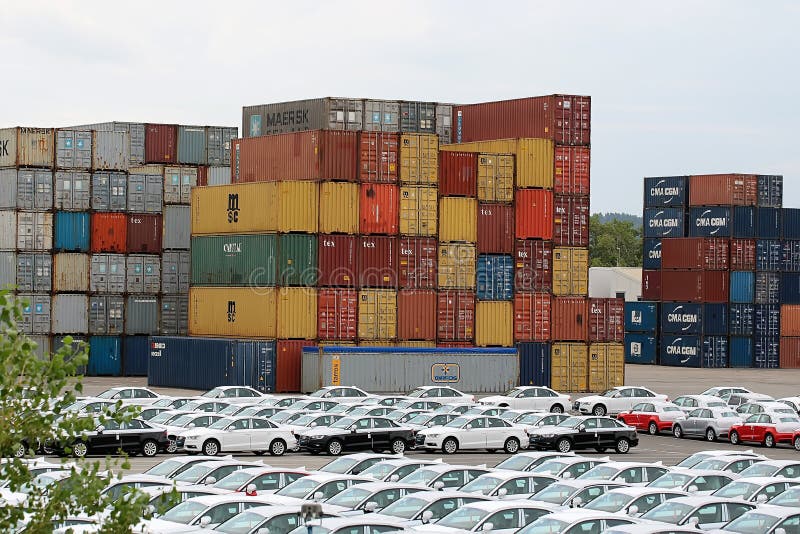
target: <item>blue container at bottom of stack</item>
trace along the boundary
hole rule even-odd
[[[537,385],[550,387],[551,383],[551,345],[548,343],[532,342],[525,342],[516,344],[519,356],[519,385]]]
[[[639,333],[626,333],[624,337],[625,353],[625,362],[633,364],[647,364],[651,365],[656,364],[658,356],[658,345],[657,336]]]

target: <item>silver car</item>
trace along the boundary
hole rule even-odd
[[[711,407],[713,408],[699,408],[687,414],[686,419],[676,422],[672,430],[673,434],[676,438],[689,437],[703,437],[708,441],[715,441],[719,438],[724,438],[728,436],[732,426],[743,422],[742,417],[730,408]]]

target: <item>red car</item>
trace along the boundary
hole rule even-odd
[[[737,444],[743,442],[753,442],[760,443],[767,447],[773,447],[778,443],[784,442],[792,443],[795,437],[800,431],[800,418],[791,415],[770,413],[761,413],[752,415],[742,423],[731,427],[729,439],[732,444]]]
[[[793,442],[794,448],[798,451],[800,451],[800,430],[796,432],[795,432],[792,439],[792,444]]]
[[[622,412],[616,418],[630,426],[634,427],[638,430],[647,430],[649,434],[654,435],[664,431],[670,432],[675,422],[686,418],[686,414],[682,411],[680,407],[670,402],[659,401],[645,402],[634,405],[631,410]]]

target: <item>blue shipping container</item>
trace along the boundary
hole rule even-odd
[[[708,368],[727,368],[729,365],[729,349],[727,336],[706,336],[703,338],[702,353],[702,358],[701,362],[703,367]]]
[[[150,349],[149,340],[149,336],[127,336],[123,338],[123,376],[147,376],[147,372]]]
[[[702,317],[703,327],[703,333],[706,335],[728,335],[729,325],[729,308],[728,304],[722,303],[717,303],[713,304],[707,304],[703,305]]]
[[[661,306],[661,332],[679,334],[701,334],[703,325],[702,310],[702,305],[693,303],[682,303],[664,302]]]
[[[656,364],[658,347],[657,338],[651,335],[636,333],[626,333],[624,337],[625,353],[625,362],[635,364]]]
[[[800,273],[782,273],[780,277],[780,302],[783,304],[800,304]]]
[[[685,237],[685,212],[683,208],[646,208],[644,211],[644,237],[648,238],[671,237]]]
[[[761,175],[757,177],[758,196],[757,201],[759,207],[771,207],[778,208],[782,207],[783,180],[783,176],[779,175]]]
[[[661,246],[662,240],[658,238],[643,239],[643,269],[650,270],[661,270]]]
[[[756,236],[760,239],[780,239],[782,230],[781,219],[782,210],[778,208],[772,208],[766,207],[757,209],[757,223]]]
[[[512,256],[508,255],[479,255],[477,266],[477,290],[476,295],[479,300],[511,300],[513,297],[514,267]]]
[[[730,319],[729,324],[730,336],[752,336],[754,333],[754,304],[731,304],[729,310]]]
[[[89,349],[88,376],[120,376],[122,371],[122,338],[118,336],[91,336],[89,339]]]
[[[774,272],[758,271],[755,276],[755,296],[754,300],[756,304],[776,304],[781,302],[781,273]]]
[[[781,270],[784,272],[800,272],[800,241],[793,240],[781,241]]]
[[[625,332],[633,332],[656,333],[658,325],[658,303],[642,301],[636,302],[625,302],[624,306],[625,314]]]
[[[780,336],[780,305],[776,304],[768,304],[766,305],[754,305],[754,334],[757,336]]]
[[[783,239],[792,240],[796,240],[800,239],[800,209],[796,208],[782,208],[782,231],[781,235]]]
[[[755,273],[750,271],[732,271],[730,274],[730,303],[752,303],[754,300],[755,284]]]
[[[644,205],[646,208],[651,207],[666,207],[673,206],[678,207],[687,205],[688,197],[688,176],[673,176],[671,177],[648,177],[644,178]]]
[[[756,237],[756,228],[757,224],[755,207],[750,206],[735,206],[733,212],[733,238],[752,238]]]
[[[753,338],[751,337],[732,336],[730,339],[730,359],[730,367],[739,368],[748,368],[753,367]]]
[[[54,218],[54,251],[77,252],[88,252],[90,248],[90,214],[83,212],[68,212],[60,211],[55,213]]]
[[[663,335],[661,339],[660,356],[660,365],[699,368],[701,365],[701,337],[697,336]]]
[[[519,385],[533,385],[550,387],[551,383],[551,348],[549,343],[519,343],[516,345],[519,355],[519,366],[520,370]]]
[[[777,240],[758,240],[756,244],[756,270],[763,271],[779,271],[781,267],[781,250],[782,252],[781,242]]]
[[[778,368],[779,364],[780,338],[776,336],[757,336],[754,339],[754,349],[753,366],[757,368]]]
[[[689,211],[689,217],[688,228],[690,237],[730,237],[732,232],[731,215],[731,209],[728,207],[714,206],[707,206],[703,207],[692,207]]]
[[[263,393],[269,393],[275,390],[276,343],[272,341],[237,341],[235,348],[235,358],[229,367],[227,385],[244,386],[249,386]]]

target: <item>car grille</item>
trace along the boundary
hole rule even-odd
[[[185,443],[185,438],[181,437],[178,437],[175,441],[178,448],[180,448],[184,447]]]
[[[575,401],[572,406],[573,410],[577,410],[579,409],[580,403],[579,401]]]
[[[310,442],[310,439],[306,436],[299,436],[297,440],[299,445],[304,445]]]
[[[417,445],[421,445],[424,444],[425,440],[425,436],[423,434],[419,434],[415,436],[415,442]]]

